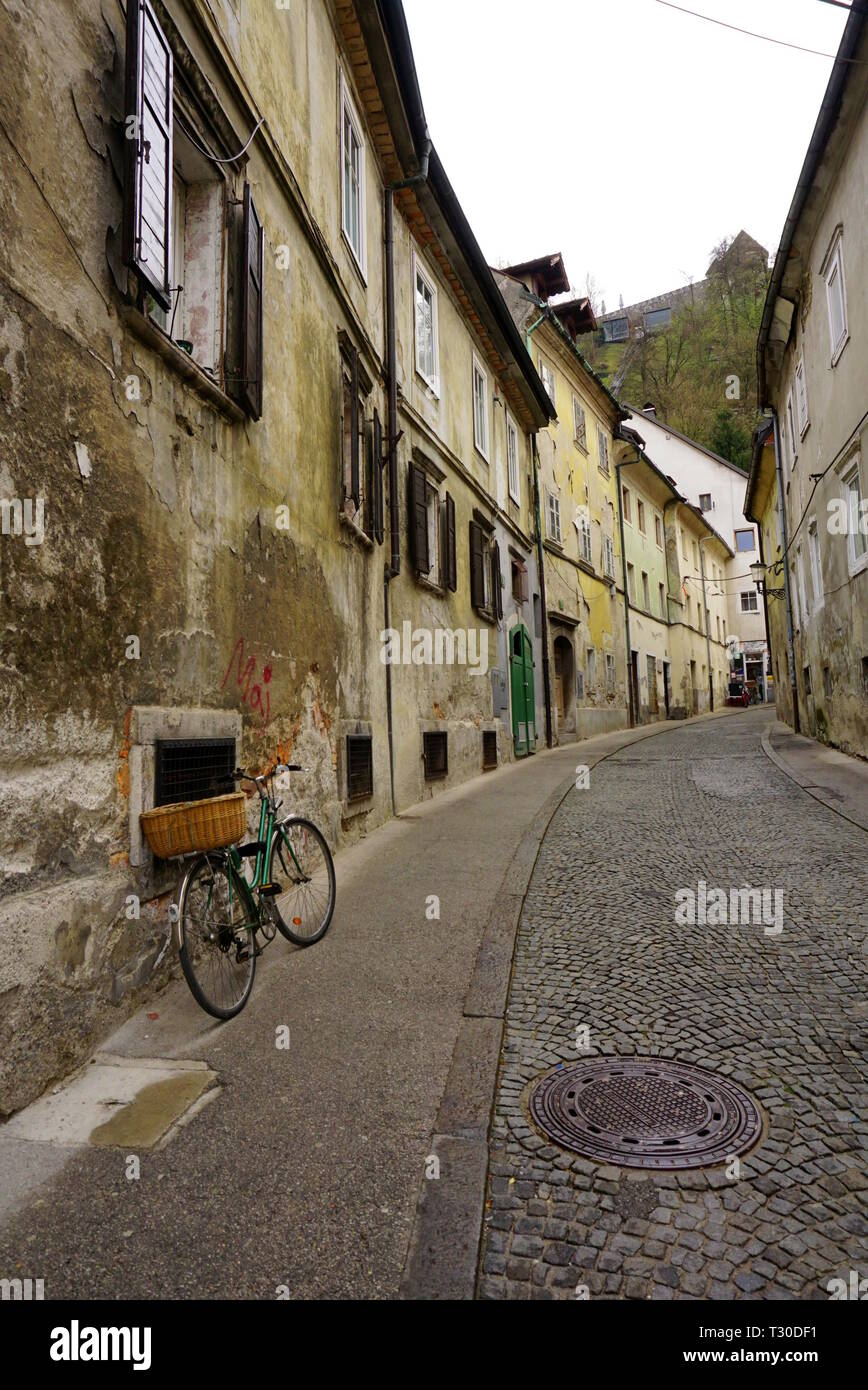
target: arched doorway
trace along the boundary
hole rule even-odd
[[[558,733],[575,732],[575,688],[576,684],[574,652],[570,639],[564,636],[557,636],[554,641],[554,692],[558,723]]]
[[[535,718],[534,667],[532,644],[527,628],[520,623],[510,632],[510,667],[513,732],[516,757],[523,757],[535,752],[536,737]]]

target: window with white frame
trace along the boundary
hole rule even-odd
[[[643,606],[646,612],[650,612],[651,607],[650,598],[650,592],[649,577],[647,573],[643,571],[641,576],[642,580],[642,590]]]
[[[797,586],[797,575],[795,561],[790,566],[791,585],[790,583],[792,610],[792,617],[794,630],[798,631],[800,627],[800,609]]]
[[[663,549],[663,531],[662,522],[660,516],[655,514],[654,520],[655,526],[655,542],[659,549]]]
[[[740,611],[743,613],[756,613],[758,610],[758,596],[756,590],[745,590],[740,593]]]
[[[589,690],[595,689],[596,685],[596,648],[586,648],[586,685]]]
[[[622,486],[623,517],[625,524],[631,524],[631,519],[632,515],[631,508],[631,496],[629,490],[626,486]]]
[[[615,579],[615,555],[613,538],[607,535],[603,539],[603,562],[604,572],[607,577]]]
[[[572,402],[573,407],[574,441],[581,449],[587,452],[587,426],[585,409],[574,395]]]
[[[592,564],[592,548],[590,519],[585,512],[580,512],[576,518],[578,534],[580,556],[587,564]]]
[[[658,587],[660,615],[664,620],[667,616],[666,605],[666,596],[665,585],[659,582]]]
[[[637,498],[637,524],[639,532],[644,535],[646,531],[645,514],[645,505],[643,501]]]
[[[507,447],[508,485],[509,494],[513,501],[520,505],[519,449],[519,438],[518,429],[512,417],[507,412],[506,419]]]
[[[615,667],[614,658],[611,653],[606,653],[605,659],[606,665],[606,681],[607,691],[610,693],[614,692],[615,686]]]
[[[414,252],[416,371],[436,395],[440,393],[438,298],[436,287],[419,259]]]
[[[755,536],[754,531],[751,527],[750,529],[744,529],[736,530],[734,534],[735,538],[735,548],[737,553],[753,553],[755,549]]]
[[[848,339],[848,331],[843,259],[842,233],[839,229],[824,263],[822,274],[826,284],[827,304],[829,322],[832,366],[836,363]]]
[[[627,568],[627,587],[628,597],[631,602],[635,602],[635,570],[633,564],[628,561]]]
[[[786,441],[789,449],[791,469],[795,464],[798,456],[798,447],[795,420],[795,414],[792,391],[789,391],[787,398],[785,411],[786,425]]]
[[[822,567],[819,543],[818,522],[813,518],[808,525],[807,537],[809,565],[809,571],[812,593],[812,605],[815,611],[824,605],[824,590],[822,576]]]
[[[801,609],[806,621],[811,615],[811,608],[806,589],[804,566],[804,560],[802,547],[800,544],[796,549],[796,571],[798,583],[799,597]]]
[[[868,539],[863,528],[868,524],[868,508],[863,508],[860,473],[860,459],[858,455],[843,472],[841,477],[847,506],[848,550],[848,560],[850,573],[858,572],[868,565]]]
[[[598,427],[597,435],[598,441],[599,468],[608,475],[610,470],[608,440],[604,431]]]
[[[808,427],[809,421],[804,359],[800,359],[795,370],[795,383],[799,432],[802,439]]]
[[[545,389],[553,405],[555,404],[555,375],[553,370],[540,358],[539,365],[541,378]]]
[[[547,496],[548,520],[548,533],[549,539],[559,544],[562,540],[560,509],[560,501],[555,493],[548,491]]]
[[[341,157],[342,179],[342,229],[362,274],[366,274],[365,198],[365,143],[362,132],[362,126],[343,74],[341,80]]]
[[[489,424],[488,377],[474,354],[473,361],[473,403],[474,425],[474,441],[477,449],[488,462],[489,456]]]

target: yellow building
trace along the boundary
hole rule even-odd
[[[613,458],[614,432],[626,413],[588,365],[575,343],[577,334],[594,326],[593,314],[588,299],[550,300],[570,288],[561,256],[556,254],[497,272],[497,280],[558,415],[538,436],[538,480],[544,559],[544,663],[548,664],[553,742],[564,743],[622,727],[628,722],[621,555]]]

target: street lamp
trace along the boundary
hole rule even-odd
[[[768,567],[761,562],[755,562],[750,565],[750,573],[757,590],[762,594],[773,597],[783,597],[784,593],[783,587],[779,588],[768,587],[766,576],[768,572]]]

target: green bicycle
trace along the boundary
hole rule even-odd
[[[305,771],[297,766],[278,765],[266,776],[254,777],[238,769],[233,780],[254,783],[261,800],[258,836],[254,843],[200,853],[182,873],[174,912],[179,956],[185,979],[197,1003],[213,1017],[226,1021],[242,1011],[252,991],[257,958],[279,931],[289,942],[305,948],[321,940],[330,925],[335,906],[336,884],[332,857],[322,833],[312,822],[294,815],[277,821],[281,803],[275,799],[273,780],[277,774]],[[251,880],[244,874],[244,860],[255,860]]]

